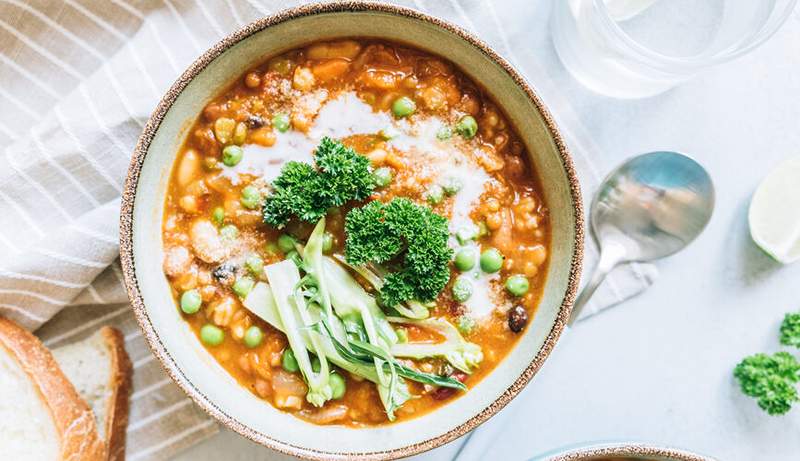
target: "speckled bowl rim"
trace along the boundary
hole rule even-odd
[[[446,21],[409,8],[377,2],[363,1],[342,1],[327,3],[314,3],[287,9],[249,23],[221,40],[192,63],[175,82],[160,101],[146,124],[134,150],[122,195],[120,223],[120,254],[126,288],[135,316],[152,351],[172,380],[207,413],[230,429],[255,442],[281,453],[312,460],[336,459],[383,460],[407,457],[433,449],[462,436],[482,424],[506,405],[519,393],[537,372],[551,352],[567,323],[577,291],[582,267],[584,236],[584,214],[580,188],[575,169],[567,147],[552,116],[534,90],[512,66],[485,43],[470,33]],[[457,35],[500,66],[526,94],[541,116],[556,147],[569,182],[575,222],[575,239],[566,292],[553,326],[540,349],[523,372],[495,401],[462,424],[441,435],[413,444],[389,450],[360,453],[331,452],[305,448],[283,442],[246,426],[229,415],[208,399],[178,370],[174,360],[161,341],[148,316],[135,274],[133,248],[133,218],[135,195],[141,170],[150,145],[165,116],[186,86],[215,59],[237,43],[271,26],[298,18],[317,14],[367,11],[387,13],[422,21]]]
[[[677,448],[670,448],[642,443],[625,442],[627,443],[605,443],[565,450],[552,455],[543,457],[541,461],[591,461],[600,457],[659,457],[677,461],[718,461],[713,458],[701,455]]]

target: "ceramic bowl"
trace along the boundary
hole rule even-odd
[[[438,446],[471,431],[508,403],[530,380],[550,353],[567,321],[579,279],[583,244],[583,218],[579,187],[569,155],[558,130],[542,102],[521,76],[506,62],[480,40],[453,25],[410,9],[382,4],[355,2],[337,2],[302,6],[255,21],[217,43],[186,70],[159,103],[146,126],[134,152],[123,197],[121,220],[121,255],[128,292],[138,320],[153,351],[173,380],[203,409],[227,427],[260,444],[288,454],[313,459],[388,459],[412,455]],[[161,268],[163,255],[161,233],[166,189],[173,162],[188,130],[206,103],[255,63],[275,54],[316,41],[355,36],[399,41],[447,58],[490,92],[520,133],[543,183],[544,194],[551,213],[553,236],[549,272],[543,299],[531,323],[509,356],[488,376],[466,394],[434,412],[409,421],[379,427],[355,429],[338,426],[315,426],[277,410],[242,387],[206,352],[179,315]]]
[[[670,448],[646,444],[629,442],[618,443],[599,443],[563,449],[533,458],[529,461],[597,461],[609,459],[621,459],[627,461],[639,460],[646,461],[717,461],[712,458],[675,448]]]

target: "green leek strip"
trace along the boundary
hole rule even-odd
[[[327,285],[323,264],[323,247],[326,219],[323,217],[318,222],[311,234],[304,249],[303,256],[307,271],[315,280],[319,293],[322,306],[327,316],[332,316],[333,312],[330,295]]]
[[[353,313],[360,315],[360,308],[365,307],[369,310],[380,338],[388,345],[395,344],[398,340],[396,333],[385,317],[384,313],[378,306],[373,296],[369,295],[344,267],[333,258],[325,257],[324,262],[325,273],[329,282],[328,286],[336,315],[343,319]]]
[[[328,287],[335,312],[343,320],[357,315],[360,319],[369,342],[374,345],[388,350],[391,345],[397,343],[397,335],[376,303],[373,297],[368,294],[350,274],[349,272],[332,258],[324,258],[324,273],[329,282]],[[383,362],[379,357],[374,357],[375,368],[381,385],[388,387],[391,385],[391,375],[386,372]]]
[[[317,406],[321,406],[332,397],[332,390],[328,383],[329,369],[318,335],[310,334],[311,349],[320,360],[321,366],[319,374],[313,371],[310,358],[302,337],[301,328],[309,326],[313,323],[308,312],[305,301],[294,288],[300,280],[299,271],[293,262],[286,260],[265,267],[265,273],[271,285],[273,297],[290,346],[298,362],[299,367],[309,386],[307,400]]]
[[[380,291],[383,286],[383,281],[379,275],[364,266],[350,265],[342,255],[337,254],[332,256],[338,261],[360,275],[377,290]],[[423,305],[417,301],[411,300],[405,304],[399,304],[393,307],[396,311],[405,317],[413,319],[423,319],[429,317],[429,310]]]
[[[464,339],[455,326],[443,318],[430,318],[422,320],[414,320],[396,317],[389,317],[388,320],[393,323],[402,323],[414,325],[432,330],[445,337],[445,341],[438,343],[400,343],[392,345],[390,352],[393,356],[417,359],[433,357],[439,357],[443,358],[456,368],[469,374],[478,366],[483,359],[481,347]]]
[[[339,354],[348,361],[355,362],[369,363],[370,357],[381,356],[395,368],[398,375],[424,384],[430,384],[442,387],[447,387],[462,390],[468,389],[462,382],[456,379],[418,371],[411,368],[399,362],[381,349],[363,341],[349,340],[347,345],[334,340],[333,344]],[[327,320],[323,319],[315,328],[328,330],[331,328]]]
[[[444,377],[428,373],[420,372],[404,365],[394,360],[399,375],[418,382],[440,386],[454,388],[462,390],[468,389],[462,382],[456,379],[448,377]],[[378,354],[380,353],[385,354],[385,352],[369,344],[358,341],[351,341],[350,344],[356,351],[361,351],[367,353]]]
[[[268,284],[262,282],[258,282],[243,301],[243,305],[251,312],[280,331],[285,333],[285,328],[280,318],[271,288]]]
[[[379,290],[383,287],[383,280],[376,274],[364,266],[359,266],[348,263],[345,257],[339,254],[334,254],[333,257],[339,262],[347,267],[351,269],[363,277],[369,283],[375,288]]]
[[[259,281],[244,301],[244,306],[255,315],[285,334],[286,330],[282,323],[270,286]],[[368,356],[362,360],[351,361],[339,354],[327,333],[322,336],[324,353],[332,362],[343,369],[368,380],[377,383],[377,378],[374,365]],[[329,323],[331,334],[335,337],[345,337],[344,327],[338,317],[334,316]],[[315,323],[311,328],[301,328],[305,345],[308,350],[313,347],[307,332],[315,328],[321,317],[320,310]]]
[[[322,347],[320,343],[320,338],[315,334],[309,335],[315,352],[320,361],[320,370],[318,374],[320,376],[327,382],[327,377],[330,372],[329,366]],[[300,291],[296,289],[294,292],[295,299],[295,303],[299,312],[304,325],[306,327],[313,325],[314,321],[311,317],[305,300]]]
[[[377,344],[378,340],[377,333],[372,316],[365,306],[361,305],[359,307],[368,339],[371,344]],[[378,372],[378,376],[382,385],[389,387],[390,385],[391,376],[387,376],[383,368],[383,363],[377,355],[374,358],[375,367]]]
[[[388,417],[392,422],[395,418],[393,411],[411,398],[406,383],[400,378],[391,389],[380,385],[375,365],[370,356],[366,356],[353,360],[338,353],[334,343],[342,344],[341,340],[334,341],[330,338],[346,338],[343,322],[336,316],[332,316],[328,322],[329,330],[321,336],[324,355],[334,364],[347,371],[375,383]],[[254,314],[282,332],[286,333],[287,331],[281,320],[277,305],[271,287],[265,283],[259,281],[243,302],[244,306]],[[313,348],[308,328],[301,328],[300,332],[306,348],[310,350]],[[325,315],[321,309],[317,309],[311,313],[316,314],[315,325],[318,326],[318,322]]]
[[[323,331],[327,333],[328,339],[332,342],[338,353],[350,361],[356,362],[357,361],[366,365],[372,362],[378,379],[377,383],[379,390],[384,389],[381,393],[381,397],[384,404],[385,410],[390,420],[395,420],[394,410],[398,407],[397,402],[396,390],[398,381],[396,371],[390,365],[389,376],[387,376],[383,366],[384,364],[378,357],[372,356],[356,356],[352,354],[352,350],[338,348],[342,344],[335,336],[331,327],[328,318],[323,315],[320,320],[315,329],[322,334]]]
[[[410,300],[405,303],[409,306],[407,307],[402,304],[399,304],[393,308],[398,311],[397,312],[406,317],[412,319],[424,319],[429,317],[430,313],[428,309],[423,305],[417,301]]]

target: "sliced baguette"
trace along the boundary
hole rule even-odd
[[[101,439],[105,441],[109,461],[123,461],[125,457],[125,440],[129,411],[129,399],[131,391],[132,367],[130,360],[124,348],[124,338],[120,331],[110,327],[103,327],[93,335],[83,340],[53,350],[53,355],[63,371],[93,410]]]
[[[42,460],[83,461],[99,461],[105,458],[105,447],[98,434],[94,417],[91,410],[62,372],[52,355],[36,337],[9,320],[0,317],[0,447],[5,458],[26,461]]]

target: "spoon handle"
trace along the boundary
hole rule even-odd
[[[601,250],[600,258],[595,268],[591,279],[583,289],[574,304],[568,324],[571,326],[576,322],[589,300],[611,270],[613,270],[624,258],[625,251],[621,245],[612,245],[604,246]]]

